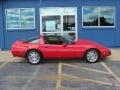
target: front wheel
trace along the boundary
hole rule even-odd
[[[41,57],[40,53],[36,50],[30,50],[27,54],[26,56],[29,63],[35,65],[40,63],[41,61]]]
[[[94,49],[91,49],[86,52],[84,57],[87,62],[90,63],[94,63],[98,61],[99,59],[99,57],[100,55],[98,51]]]

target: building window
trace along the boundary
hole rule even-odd
[[[68,37],[76,40],[77,38],[77,8],[75,7],[48,7],[44,8],[41,8],[40,11],[40,21],[41,19],[40,24],[41,24],[40,26],[41,30],[40,28],[41,32],[39,32],[43,35],[61,35],[65,37]]]
[[[115,7],[109,6],[99,6],[101,7],[94,6],[96,7],[92,6],[84,6],[83,9],[83,15],[82,13],[83,16],[82,17],[83,21],[82,19],[83,25],[83,27],[115,27]]]
[[[63,30],[66,31],[75,31],[75,16],[73,15],[69,16],[71,15],[66,15],[64,16],[63,17]]]
[[[60,32],[61,31],[61,27],[60,24],[61,24],[60,20],[60,16],[43,16],[42,19],[42,23],[43,21],[42,25],[43,27],[42,28],[42,32]]]
[[[12,9],[6,9],[6,29],[35,29],[35,9],[33,8],[16,8]]]

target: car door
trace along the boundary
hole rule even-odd
[[[77,44],[73,41],[74,42],[70,43],[66,44],[68,43],[63,43],[59,48],[58,57],[61,58],[78,58],[82,57],[83,52],[82,54],[84,48]],[[71,40],[69,41],[71,42]]]
[[[82,58],[84,53],[84,48],[85,50],[84,46],[80,45],[75,43],[76,44],[72,44],[72,48],[74,53],[74,57],[77,58]]]
[[[75,52],[72,45],[65,44],[60,38],[59,36],[47,36],[49,37],[45,37],[45,42],[44,46],[43,53],[46,59],[47,58],[74,58],[75,56]]]
[[[76,58],[75,53],[75,48],[74,50],[73,45],[63,44],[62,44],[60,48],[59,46],[58,58]]]
[[[57,57],[60,58],[75,58],[75,49],[73,48],[73,44],[69,44],[66,42],[66,38],[61,37],[63,36],[59,36],[57,37],[58,39],[57,45],[58,43],[57,48]]]
[[[44,58],[58,58],[58,51],[60,50],[58,50],[61,46],[55,43],[59,42],[58,41],[58,40],[55,36],[49,35],[51,36],[45,36],[44,39],[44,45],[42,49],[42,52],[44,56]]]
[[[57,50],[58,46],[49,44],[45,44],[44,46],[43,53],[45,58],[58,58],[58,55]]]

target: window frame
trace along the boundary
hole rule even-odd
[[[82,28],[115,28],[116,26],[116,7],[114,6],[82,6]],[[84,26],[83,24],[84,20],[83,16],[84,18],[84,12],[83,14],[84,10],[83,11],[84,7],[97,7],[98,9],[98,26]],[[99,18],[101,14],[101,8],[103,8],[104,7],[112,7],[114,10],[114,26],[100,26],[100,18]]]
[[[35,22],[36,24],[35,20],[36,22],[35,15],[35,8],[7,8],[9,9],[5,9],[5,18],[6,26],[6,30],[20,30],[18,29],[24,30],[22,29],[27,30],[31,29],[29,30],[31,30],[36,28],[35,24],[36,26]],[[31,9],[29,10],[33,9],[34,13],[33,17],[34,21],[33,20],[34,24],[34,27],[33,28],[29,27],[31,28],[22,28],[21,25],[21,12],[20,14],[21,10],[22,9]],[[17,28],[8,28],[7,13],[7,10],[13,10],[11,9],[15,10],[13,9],[18,9],[19,13],[19,26],[21,27]]]

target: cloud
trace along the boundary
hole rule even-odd
[[[18,18],[20,16],[17,14],[7,14],[8,19],[10,17]]]
[[[84,13],[84,18],[83,18],[85,22],[90,22],[96,19],[97,19],[98,15],[98,8],[94,7],[90,8],[90,7],[86,8],[85,9],[85,10],[89,10],[89,13],[86,13],[87,11]]]
[[[32,16],[21,16],[22,19],[33,19],[34,21],[34,17]]]
[[[83,19],[85,22],[90,22],[98,18],[98,16],[99,12],[98,14],[99,8],[95,7],[94,8],[92,7],[93,8],[88,7],[84,7],[86,8],[82,10],[84,10],[84,14]],[[107,18],[109,22],[113,22],[115,15],[114,17],[115,10],[114,12],[114,8],[110,7],[101,7],[100,9],[100,13],[101,17],[103,17]],[[89,13],[88,14],[88,12],[89,12]]]
[[[100,9],[102,14],[109,14],[114,13],[115,9],[114,11],[114,8],[108,7],[104,7]]]
[[[84,16],[84,21],[86,22],[90,22],[96,19],[97,19],[98,15],[96,14],[89,14]]]

